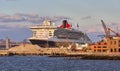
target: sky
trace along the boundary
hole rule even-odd
[[[46,17],[49,19],[53,20],[56,24],[57,25],[62,24],[57,22],[62,20],[63,19],[68,19],[73,26],[74,24],[74,28],[77,28],[75,27],[78,23],[79,25],[81,30],[89,34],[91,34],[92,37],[93,35],[92,39],[97,39],[93,36],[96,35],[98,35],[98,33],[104,32],[100,20],[103,19],[106,25],[116,30],[117,25],[119,30],[120,22],[120,0],[0,0],[0,39],[5,39],[6,35],[7,36],[13,40],[21,41],[24,39],[26,39],[32,36],[32,33],[29,27],[36,24],[40,24]]]

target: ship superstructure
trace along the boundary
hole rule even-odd
[[[73,43],[77,43],[81,44],[86,43],[91,43],[91,41],[85,32],[84,34],[83,32],[72,28],[71,25],[66,21],[68,20],[63,20],[62,25],[59,27],[55,26],[51,21],[44,21],[42,25],[36,26],[29,28],[32,30],[33,34],[33,36],[28,40],[30,40],[32,44],[37,44],[42,47],[49,47],[47,46],[51,47],[54,47],[67,46]]]
[[[53,23],[49,20],[47,20],[42,23],[44,24],[38,25],[37,25],[29,28],[32,30],[33,34],[31,38],[28,39],[30,40],[32,44],[37,44],[43,47],[48,45],[48,39],[54,36],[54,32],[57,27],[53,24],[55,23]]]

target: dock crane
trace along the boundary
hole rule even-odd
[[[120,37],[120,34],[119,33],[112,30],[112,29],[109,28],[107,29],[114,33],[117,37]]]
[[[119,33],[114,31],[110,28],[106,27],[106,26],[103,20],[101,20],[102,24],[103,27],[106,35],[106,39],[108,37],[112,37],[110,35],[110,31],[114,33],[117,37],[120,37],[120,34]]]
[[[106,38],[109,37],[110,37],[110,31],[106,26],[103,20],[101,20],[102,24],[103,27],[105,32]]]

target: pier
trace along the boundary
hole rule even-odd
[[[0,56],[9,56],[14,55],[25,56],[30,55],[45,56],[43,55],[50,57],[63,57],[71,59],[97,59],[102,60],[100,59],[107,60],[120,60],[120,53],[100,53],[86,52],[78,52],[72,51],[66,48],[57,48],[59,47],[53,48],[42,48],[36,45],[28,44],[21,44],[21,45],[10,48],[7,50],[0,50]]]

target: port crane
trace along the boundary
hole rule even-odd
[[[116,32],[113,30],[109,28],[107,29],[114,33],[117,37],[120,37],[120,34],[117,32]]]
[[[110,28],[108,26],[107,28],[103,20],[101,20],[102,24],[103,27],[106,35],[106,39],[108,37],[112,37],[110,35],[110,31],[114,33],[117,37],[120,37],[120,34],[117,32],[116,32]]]
[[[101,20],[102,24],[103,27],[106,35],[106,39],[108,37],[110,37],[110,31],[106,26],[103,20]]]

